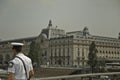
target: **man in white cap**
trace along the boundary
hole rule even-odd
[[[34,74],[32,63],[31,59],[26,56],[22,53],[22,46],[25,44],[21,43],[18,43],[14,42],[10,44],[14,47],[12,47],[14,58],[14,59],[9,62],[8,72],[9,72],[8,80],[29,80]]]

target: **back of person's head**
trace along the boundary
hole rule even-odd
[[[14,47],[11,48],[13,49],[17,52],[21,52],[22,50],[22,46],[25,44],[22,43],[14,42],[10,44]]]
[[[12,50],[13,49],[17,50],[15,51],[17,52],[21,52],[22,50],[22,46],[13,46]]]

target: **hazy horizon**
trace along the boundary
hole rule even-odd
[[[58,26],[58,28],[63,29],[67,32],[74,31],[82,31],[85,26],[87,26],[91,35],[95,35],[109,37],[118,38],[118,34],[120,31],[120,0],[0,0],[0,39],[5,40],[17,39],[21,38],[25,38],[29,37],[38,36],[43,28],[46,28],[50,19],[52,20],[53,27]]]

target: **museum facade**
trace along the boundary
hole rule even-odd
[[[48,26],[47,27],[47,28],[42,29],[40,35],[33,37],[17,39],[12,40],[2,41],[0,43],[0,58],[1,63],[3,63],[11,59],[12,57],[12,52],[10,43],[13,42],[21,42],[25,44],[23,48],[23,52],[27,54],[25,55],[28,55],[30,49],[30,45],[32,41],[35,41],[44,42],[43,49],[43,50],[42,54],[44,55],[43,58],[43,63],[44,65],[55,66],[66,67],[64,66],[75,67],[73,66],[78,67],[85,66],[87,65],[89,49],[90,44],[94,41],[96,46],[97,52],[97,57],[102,60],[105,59],[103,60],[111,61],[115,61],[120,62],[120,34],[119,32],[118,38],[107,37],[101,36],[97,36],[90,34],[89,29],[86,27],[84,27],[84,29],[80,31],[64,32],[66,31],[62,29],[58,29],[58,27],[53,27],[52,22],[50,19]]]

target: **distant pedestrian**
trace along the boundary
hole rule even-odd
[[[26,56],[22,53],[22,46],[25,44],[21,43],[17,43],[15,42],[10,44],[14,47],[12,47],[14,58],[14,59],[9,62],[8,72],[9,72],[8,80],[29,80],[34,74],[32,63],[30,58]]]

